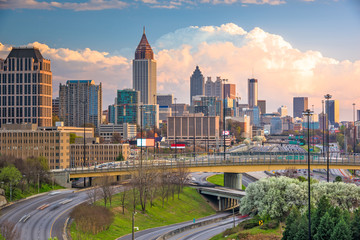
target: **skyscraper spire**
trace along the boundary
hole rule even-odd
[[[145,25],[143,28],[143,34],[139,44],[136,50],[135,55],[135,59],[154,59],[153,52],[151,47],[146,37],[145,30]]]

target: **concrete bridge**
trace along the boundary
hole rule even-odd
[[[138,160],[121,162],[116,166],[104,168],[91,167],[85,168],[74,168],[62,170],[54,170],[53,173],[56,180],[60,185],[67,186],[71,185],[71,180],[77,178],[88,178],[108,176],[117,176],[118,178],[123,175],[130,175],[142,168],[152,168],[159,169],[163,168],[172,169],[185,168],[190,172],[224,172],[224,178],[225,186],[235,189],[241,189],[241,173],[257,171],[271,171],[291,168],[298,169],[307,169],[307,153],[293,153],[295,154],[283,153],[227,153],[224,161],[224,155],[222,154],[199,156],[195,158],[189,157],[185,157],[180,159],[170,158],[165,158],[153,160]],[[330,168],[335,169],[360,169],[360,156],[350,156],[352,155],[341,156],[338,154],[332,154],[330,160]],[[317,154],[311,154],[310,159],[311,169],[327,169],[327,158]]]

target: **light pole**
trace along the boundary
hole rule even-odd
[[[195,128],[196,122],[195,107],[194,105],[194,111],[193,109],[194,113],[194,123],[193,121],[194,127],[193,142],[194,147],[193,148],[194,152],[193,156],[194,160],[195,163],[196,159],[196,138],[195,140],[196,136],[196,132]]]
[[[355,118],[355,103],[351,104],[353,105],[353,114],[354,130],[354,139],[353,148],[354,160],[355,162],[356,143],[356,133]]]
[[[322,120],[323,124],[322,123],[323,127],[323,133],[322,131],[323,139],[323,152],[322,150],[324,159],[325,157],[325,119],[324,104],[324,100],[322,100],[322,116],[323,116]]]
[[[310,193],[310,116],[314,113],[308,109],[302,113],[304,114],[302,115],[307,116],[308,130],[307,128],[308,142],[308,224],[308,232],[309,240],[311,240],[311,206],[310,202],[311,198]]]
[[[144,105],[140,106],[140,131],[141,131],[140,136],[141,137],[140,144],[140,148],[141,152],[140,157],[140,168],[142,168],[142,153],[143,137],[143,131],[142,127],[143,123],[143,106]]]
[[[156,139],[155,135],[156,127],[156,115],[154,118],[154,159],[155,161],[156,151]],[[153,95],[154,99],[154,110],[156,110],[156,94]]]
[[[176,136],[176,110],[177,112],[176,108],[176,104],[177,98],[174,98],[175,106],[175,110],[174,114],[175,112],[174,123],[174,135],[175,151],[175,162],[177,158],[177,151]]]
[[[329,131],[329,100],[330,100],[332,96],[329,94],[327,94],[324,96],[326,100],[326,107],[327,105],[326,114],[327,120],[326,124],[327,128],[327,182],[329,182],[329,149],[330,143],[329,145],[330,140]]]
[[[226,126],[225,119],[226,110],[225,105],[225,97],[226,99],[225,92],[225,82],[229,81],[226,79],[222,79],[223,85],[222,83],[223,89],[223,142],[224,158],[224,163],[226,160],[226,152],[225,135],[225,130]]]

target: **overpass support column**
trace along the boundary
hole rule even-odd
[[[224,173],[224,186],[230,188],[234,189],[238,189],[241,190],[242,188],[242,174],[236,173]]]
[[[218,207],[219,211],[222,211],[222,204],[221,197],[218,197]]]

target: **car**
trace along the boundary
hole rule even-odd
[[[57,195],[61,193],[58,191],[54,191],[52,192],[51,192],[47,195],[52,196]]]

